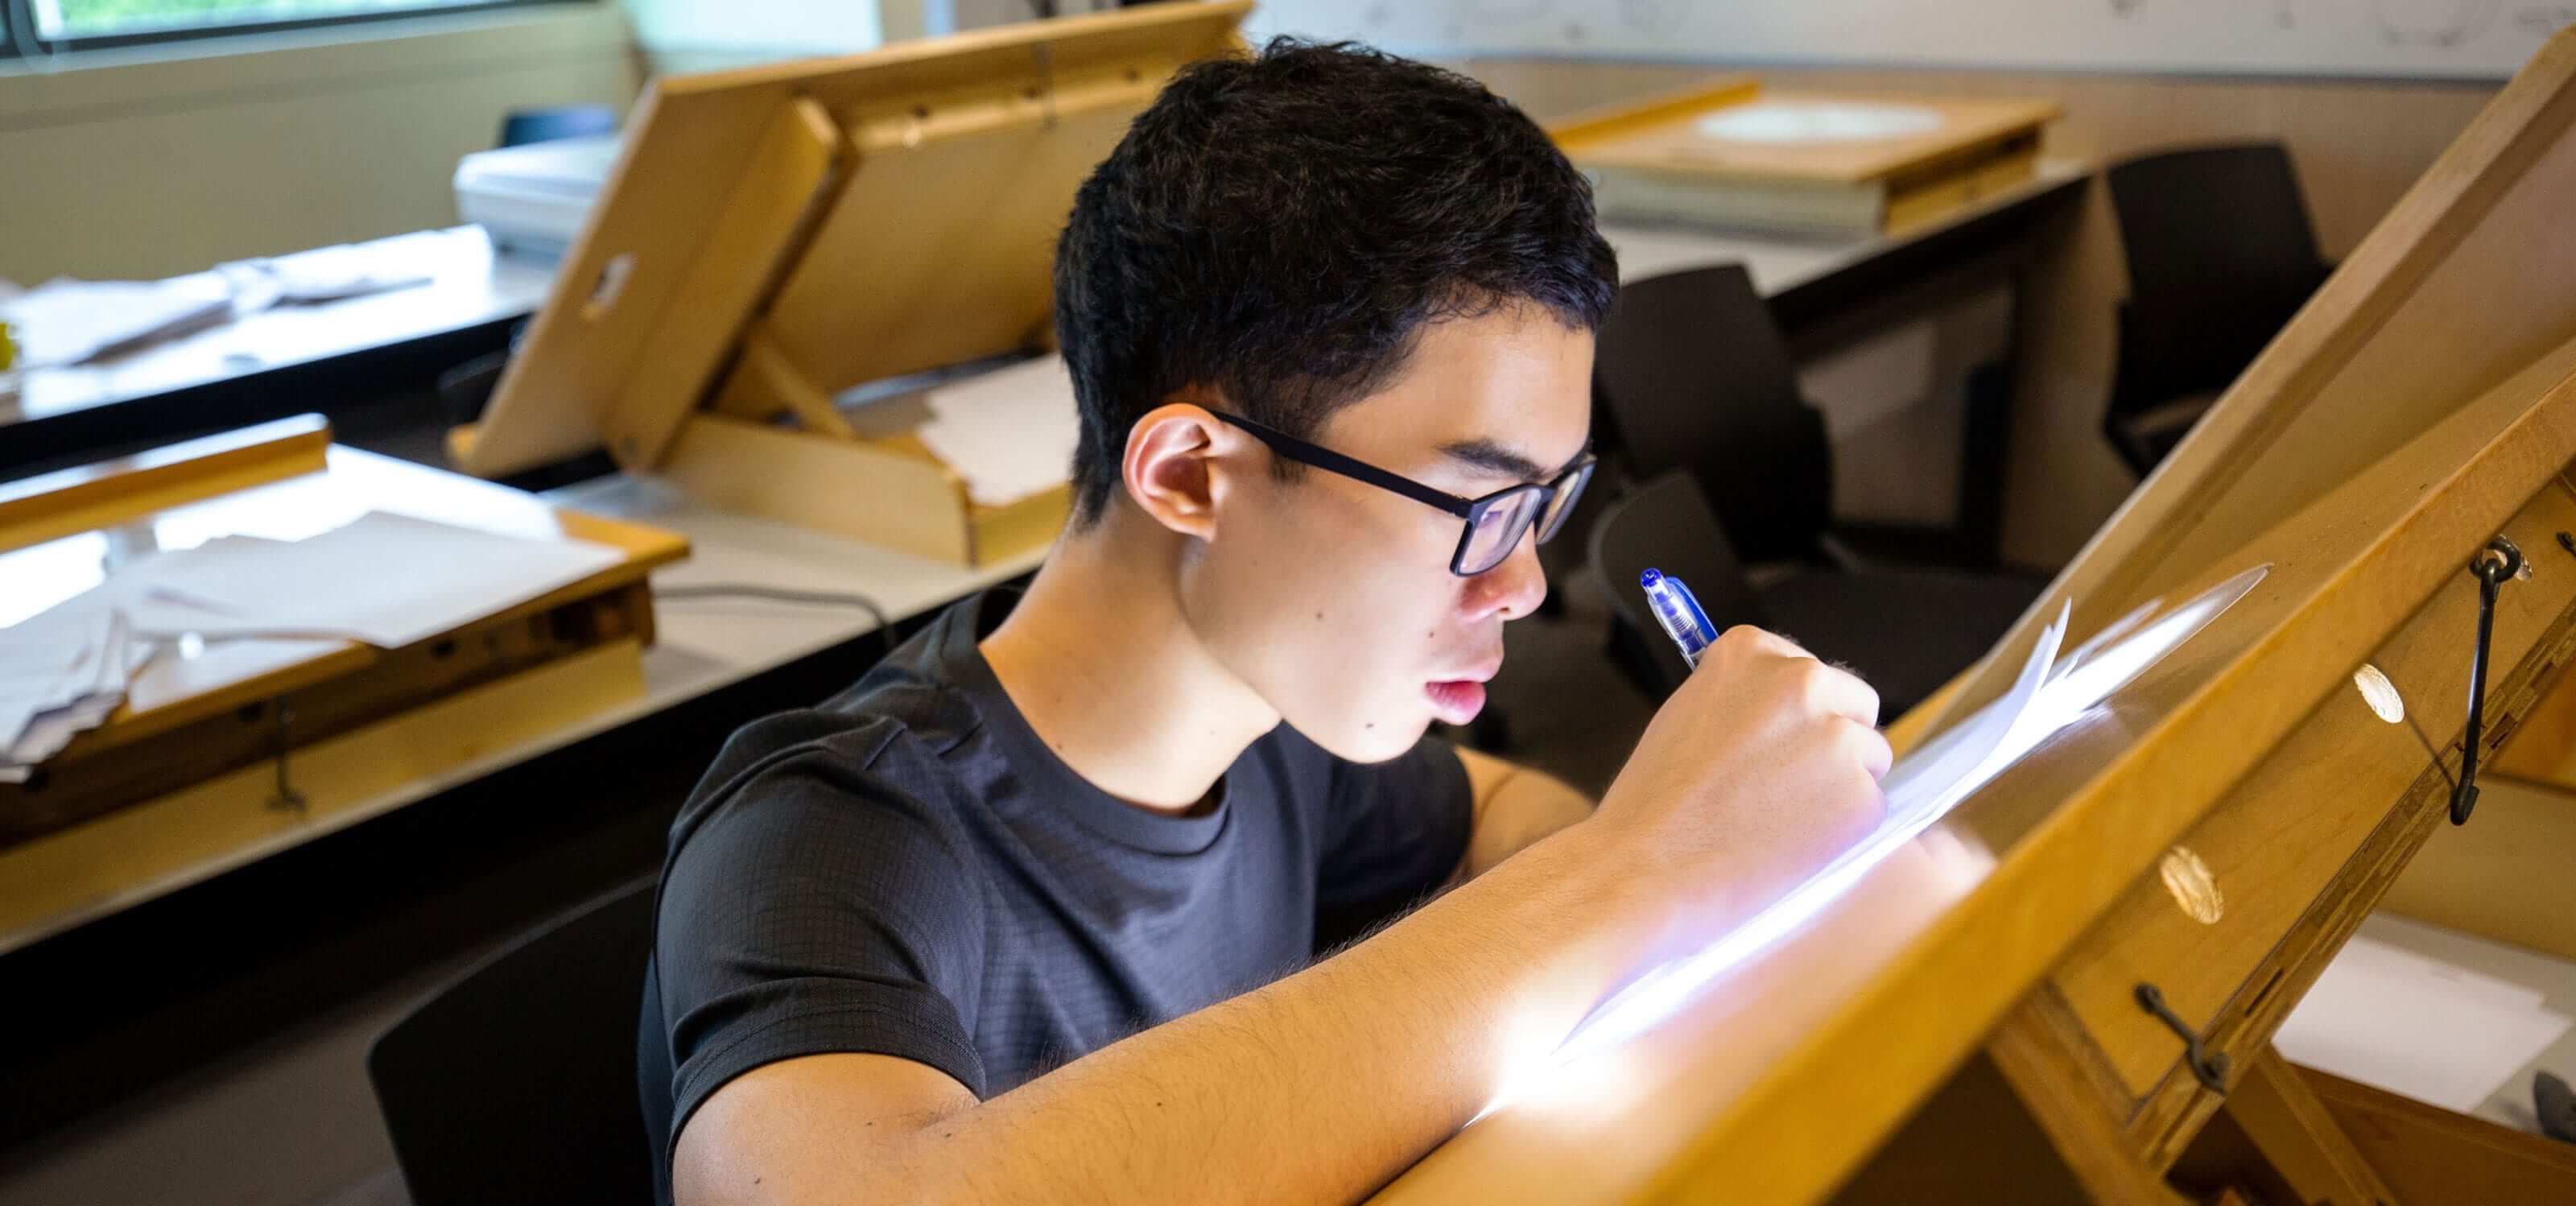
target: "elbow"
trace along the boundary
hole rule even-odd
[[[684,1149],[673,1162],[674,1206],[965,1206],[972,1200],[948,1169],[956,1155],[937,1134],[915,1132],[855,1143],[817,1143],[810,1152],[748,1151],[705,1153],[698,1159]]]

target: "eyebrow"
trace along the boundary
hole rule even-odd
[[[1552,471],[1542,466],[1526,454],[1487,438],[1449,442],[1441,447],[1441,452],[1455,461],[1496,475],[1513,477],[1528,482],[1549,482],[1573,467],[1590,449],[1589,440],[1562,466]]]

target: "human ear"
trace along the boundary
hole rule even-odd
[[[1250,439],[1218,420],[1205,406],[1178,399],[1148,412],[1131,425],[1122,461],[1122,481],[1129,498],[1148,516],[1176,533],[1204,540],[1215,535],[1217,508],[1241,472],[1253,445]]]

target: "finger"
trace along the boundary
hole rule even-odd
[[[1814,659],[1814,655],[1788,637],[1751,625],[1739,625],[1728,630],[1722,639],[1732,639],[1745,645],[1749,651],[1778,657]]]
[[[1810,705],[1827,714],[1844,717],[1865,727],[1875,728],[1879,709],[1879,694],[1857,676],[1818,662],[1807,674],[1806,698]]]
[[[1847,720],[1842,721],[1848,726],[1846,739],[1873,780],[1883,779],[1892,766],[1893,757],[1892,748],[1884,734],[1872,727]]]

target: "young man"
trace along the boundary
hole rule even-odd
[[[1769,634],[1730,632],[1660,713],[1597,811],[1562,784],[1423,738],[1431,720],[1467,721],[1502,662],[1501,626],[1535,609],[1545,589],[1533,550],[1586,480],[1592,335],[1616,287],[1585,184],[1527,117],[1464,77],[1363,51],[1285,43],[1179,74],[1080,191],[1057,255],[1057,321],[1082,412],[1074,520],[1024,598],[997,592],[957,604],[838,699],[738,733],[674,826],[641,1041],[646,1104],[676,1200],[689,1206],[747,1203],[1342,1202],[1376,1186],[1478,1112],[1514,1059],[1546,1051],[1624,975],[1757,909],[1875,824],[1887,754],[1870,689]],[[1315,962],[1316,928],[1401,914],[1373,936]]]

